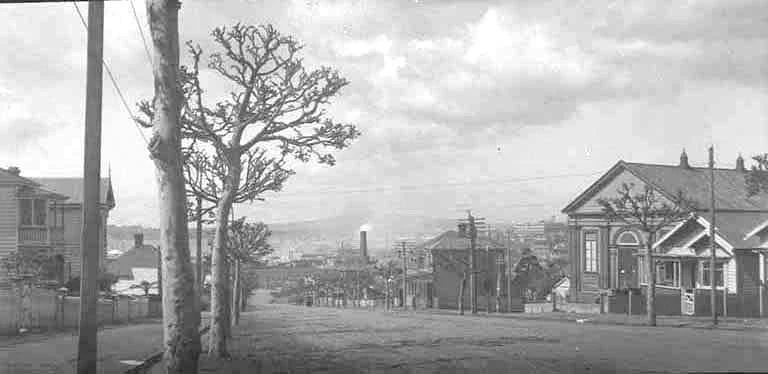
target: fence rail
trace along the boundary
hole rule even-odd
[[[63,297],[52,291],[40,289],[36,289],[29,296],[21,297],[12,291],[0,293],[0,335],[17,335],[21,329],[34,330],[51,330],[73,328],[77,327],[79,323],[79,297]],[[119,298],[115,299],[103,299],[98,302],[98,322],[101,326],[145,318],[160,317],[158,301],[145,298]]]

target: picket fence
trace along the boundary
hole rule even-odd
[[[34,289],[30,295],[23,299],[16,294],[9,292],[0,293],[0,335],[18,335],[22,329],[31,330],[51,330],[75,328],[79,325],[79,297],[61,296],[54,291],[42,289]],[[162,316],[160,302],[156,300],[150,300],[146,297],[128,298],[121,297],[112,299],[99,299],[97,308],[98,320],[99,325],[107,325],[130,321],[138,319]]]

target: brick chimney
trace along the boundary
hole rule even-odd
[[[18,167],[14,166],[9,166],[7,169],[8,172],[13,175],[18,176],[20,175],[20,170]]]
[[[742,172],[746,172],[746,170],[745,163],[743,158],[740,153],[736,161],[736,170]]]
[[[689,162],[688,161],[688,157],[686,152],[684,148],[680,156],[680,158],[679,167],[684,168],[690,168]]]
[[[143,233],[138,233],[134,234],[134,247],[138,248],[143,246],[143,240],[144,236]]]
[[[360,231],[360,254],[362,258],[367,260],[368,259],[367,248],[367,232],[365,231]]]

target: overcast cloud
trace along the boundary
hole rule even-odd
[[[364,134],[350,149],[338,153],[337,167],[302,165],[282,194],[237,210],[269,221],[301,220],[337,215],[353,207],[377,214],[400,212],[451,218],[470,206],[493,221],[539,220],[555,213],[618,159],[675,164],[681,149],[686,147],[693,163],[704,164],[708,143],[715,142],[720,166],[731,167],[739,151],[747,156],[768,150],[768,91],[768,2],[757,0],[641,1],[402,1],[235,0],[229,1],[184,1],[180,13],[182,38],[210,47],[210,29],[219,25],[271,23],[302,41],[307,64],[333,66],[352,82],[329,110],[337,119],[357,123]],[[0,22],[12,31],[0,35],[7,59],[0,66],[0,147],[0,165],[18,165],[27,176],[81,176],[85,73],[85,32],[71,3],[0,5]],[[110,164],[119,203],[112,216],[115,223],[155,224],[154,172],[142,139],[105,76],[104,129],[104,174]],[[105,56],[130,104],[152,95],[151,71],[130,5],[126,1],[106,3]],[[144,3],[134,0],[143,30],[147,32]],[[583,176],[508,182],[512,179],[575,174]]]

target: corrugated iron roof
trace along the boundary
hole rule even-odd
[[[70,198],[64,202],[75,204],[82,204],[83,200],[83,178],[33,178],[33,180],[51,190],[69,197]],[[100,201],[102,204],[109,205],[114,204],[114,197],[111,183],[109,178],[102,178],[100,188]]]
[[[710,180],[710,173],[708,168],[693,167],[683,167],[676,165],[666,165],[637,163],[620,161],[564,208],[563,212],[568,213],[577,209],[603,188],[610,181],[620,174],[622,170],[626,170],[667,196],[675,196],[679,190],[698,204],[699,210],[706,210],[709,206],[710,194],[709,190]],[[748,195],[745,177],[748,173],[733,169],[714,169],[715,192],[716,210],[754,211],[768,212],[768,192],[761,192],[752,197]]]
[[[150,245],[143,245],[138,247],[135,247],[125,252],[120,256],[107,264],[107,271],[116,276],[123,278],[133,278],[133,268],[157,268],[160,258],[159,259],[158,249]]]
[[[0,168],[0,181],[7,182],[36,186],[40,184],[35,181],[28,178],[22,177],[11,172],[4,168]]]
[[[710,192],[710,172],[708,168],[699,168],[695,167],[687,168],[678,166],[635,163],[626,162],[626,167],[638,176],[662,191],[673,195],[681,190],[685,195],[699,204],[699,208],[704,209],[709,208]],[[715,205],[718,210],[768,211],[768,193],[763,192],[749,197],[746,185],[746,177],[747,173],[733,169],[714,169],[715,195]]]

